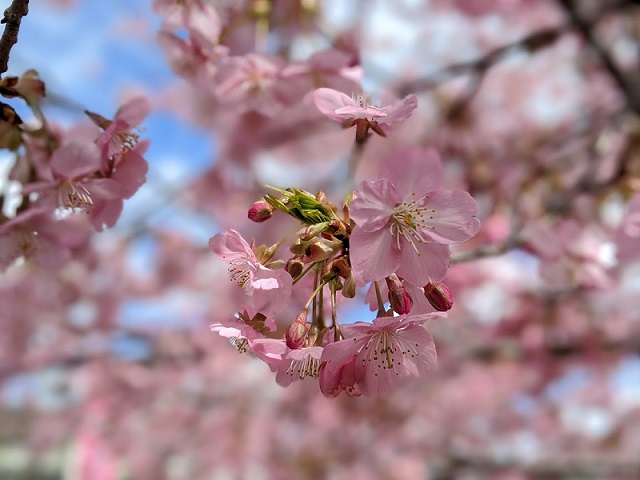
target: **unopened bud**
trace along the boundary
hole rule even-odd
[[[404,314],[408,314],[411,310],[413,302],[406,288],[396,274],[392,274],[385,278],[389,292],[388,296],[391,306],[395,312],[401,315]]]
[[[252,222],[260,223],[265,221],[272,217],[275,208],[264,200],[261,200],[256,202],[252,205],[248,211],[248,217]]]
[[[311,325],[306,321],[308,313],[307,309],[304,309],[296,318],[294,322],[287,329],[285,336],[286,345],[291,349],[298,349],[303,345],[307,337]]]
[[[425,296],[431,305],[438,311],[447,311],[451,309],[453,304],[453,300],[450,292],[447,286],[439,282],[430,282],[423,288]]]
[[[297,257],[293,257],[288,260],[285,266],[285,270],[289,273],[292,278],[297,278],[302,272],[304,268],[304,263],[301,258]]]

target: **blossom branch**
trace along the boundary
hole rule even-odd
[[[598,56],[612,79],[624,95],[627,101],[628,107],[636,113],[640,115],[640,84],[637,78],[631,79],[627,79],[616,65],[610,54],[607,50],[599,41],[593,31],[593,22],[590,22],[579,14],[572,0],[557,0],[570,19],[571,23],[582,35]],[[602,12],[600,12],[593,18],[598,18]],[[622,2],[623,5],[628,2]]]
[[[471,251],[466,252],[462,252],[452,256],[451,260],[451,264],[462,263],[481,259],[489,257],[499,256],[504,254],[510,250],[519,246],[520,242],[515,238],[508,238],[506,241],[494,244],[482,246]]]
[[[0,75],[6,72],[8,68],[8,62],[11,48],[17,43],[19,30],[22,18],[28,14],[28,6],[29,0],[13,0],[12,4],[4,11],[4,16],[0,23],[6,24],[4,31],[0,40]]]
[[[524,49],[532,53],[552,45],[562,35],[571,30],[574,26],[579,29],[585,28],[590,32],[592,23],[582,18],[580,24],[575,23],[572,18],[570,23],[564,23],[555,27],[542,29],[515,41],[493,49],[481,57],[473,60],[448,65],[436,72],[424,78],[418,79],[400,84],[397,88],[399,95],[403,95],[431,89],[453,78],[472,72],[483,77],[490,67],[508,56]],[[593,18],[597,18],[610,11],[619,11],[634,4],[628,0],[622,0],[607,5],[603,5]],[[607,52],[601,52],[610,60]],[[566,4],[568,0],[558,0]],[[479,83],[477,78],[474,82]],[[620,72],[614,67],[617,73]]]

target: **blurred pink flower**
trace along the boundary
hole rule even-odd
[[[69,208],[82,208],[90,211],[93,207],[96,198],[108,199],[119,198],[123,193],[123,188],[118,182],[110,178],[102,178],[97,176],[101,166],[101,157],[99,148],[93,143],[88,141],[70,140],[55,150],[51,156],[50,163],[52,179],[47,181],[34,182],[25,187],[25,193],[36,192],[41,194],[39,203],[53,206]]]
[[[150,102],[144,97],[136,97],[121,106],[117,111],[113,120],[108,120],[89,111],[88,114],[104,131],[97,141],[97,143],[106,159],[111,159],[115,155],[122,154],[133,148],[137,143],[139,139],[138,135],[134,130],[138,126],[150,112]]]
[[[410,376],[417,376],[433,368],[438,360],[433,339],[422,325],[427,319],[432,318],[434,314],[409,316],[403,315],[396,317],[378,317],[371,323],[360,322],[350,325],[343,325],[341,329],[345,339],[340,341],[328,344],[324,349],[322,360],[327,362],[323,369],[323,382],[327,391],[332,392],[331,386],[336,385],[336,374],[341,373],[343,383],[350,370],[348,365],[355,360],[355,371],[348,377],[353,379],[354,385],[342,385],[343,389],[359,387],[364,395],[373,396],[390,392],[403,379]]]
[[[381,168],[378,180],[362,182],[355,192],[350,207],[350,215],[356,224],[350,239],[350,257],[354,270],[359,273],[365,282],[380,280],[393,273],[415,285],[424,285],[431,280],[441,280],[445,275],[449,264],[450,254],[447,244],[463,242],[477,233],[480,223],[475,217],[477,206],[474,200],[468,193],[461,190],[441,190],[442,168],[436,151],[412,147],[406,147],[387,159]]]
[[[72,217],[58,220],[54,218],[52,207],[33,207],[0,225],[0,270],[4,270],[21,257],[43,268],[56,269],[71,259],[71,249],[78,247],[86,241],[88,236],[88,229],[86,223]]]
[[[363,142],[370,128],[381,136],[385,136],[390,126],[394,123],[403,121],[409,117],[411,113],[417,106],[417,99],[415,95],[410,95],[387,106],[381,107],[372,105],[365,95],[356,95],[350,97],[343,93],[329,88],[319,88],[311,93],[314,104],[322,113],[334,121],[342,123],[346,127],[357,126],[356,140]]]

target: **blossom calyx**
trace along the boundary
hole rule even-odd
[[[277,250],[280,244],[280,242],[268,247],[265,245],[261,245],[257,247],[253,247],[254,252],[257,260],[261,265],[267,266],[267,264],[271,259]],[[268,268],[272,268],[274,265],[272,265]]]
[[[356,283],[354,275],[351,274],[347,277],[346,277],[343,283],[343,287],[341,291],[343,297],[348,298],[354,298],[356,294]]]
[[[285,345],[291,349],[297,349],[303,346],[308,335],[310,327],[310,325],[307,321],[308,310],[304,309],[296,318],[292,324],[288,328],[285,335]]]
[[[248,211],[248,217],[252,222],[260,223],[265,221],[272,217],[274,211],[274,207],[264,200],[261,200],[253,204]]]
[[[301,258],[296,256],[288,260],[285,266],[285,270],[290,274],[293,279],[297,278],[302,272],[304,268],[304,263]]]
[[[430,282],[423,287],[425,297],[426,297],[429,302],[436,310],[444,312],[450,310],[453,304],[453,301],[451,293],[447,286],[439,282]]]
[[[351,276],[351,268],[348,260],[346,256],[340,256],[327,264],[323,267],[322,278],[323,280],[327,280],[336,276],[338,276],[345,279]]]
[[[323,238],[321,238],[309,245],[307,249],[307,256],[310,261],[315,262],[326,260],[332,257],[337,253],[340,252],[343,246],[342,242],[336,239],[331,240]]]
[[[391,274],[385,278],[386,283],[389,291],[388,296],[390,304],[394,311],[401,315],[404,314],[408,314],[411,310],[413,305],[413,301],[407,290],[402,282],[396,274]]]

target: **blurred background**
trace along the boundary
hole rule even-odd
[[[50,0],[31,3],[10,58],[8,76],[35,68],[47,87],[45,111],[50,122],[65,128],[86,121],[85,108],[111,119],[122,103],[141,94],[153,105],[139,135],[149,140],[147,183],[128,201],[117,226],[94,235],[64,268],[52,272],[17,264],[0,274],[0,480],[454,479],[640,479],[640,253],[636,215],[630,206],[640,187],[640,7],[636,1],[504,0],[354,0],[192,1],[216,8],[228,29],[222,29],[231,55],[240,57],[254,50],[280,57],[281,63],[312,70],[300,92],[331,84],[336,73],[310,59],[328,47],[339,50],[365,90],[382,103],[416,93],[419,109],[387,138],[370,138],[354,180],[375,179],[380,162],[401,145],[432,145],[442,154],[448,188],[464,188],[476,198],[483,227],[476,238],[454,250],[454,264],[445,280],[455,299],[448,318],[428,323],[439,353],[439,369],[381,398],[323,398],[313,378],[281,388],[267,366],[209,331],[209,324],[236,313],[238,295],[225,270],[206,245],[211,235],[232,227],[264,244],[295,235],[297,226],[285,218],[257,226],[245,218],[248,207],[265,193],[264,184],[324,190],[341,198],[354,132],[331,125],[300,97],[281,100],[276,113],[264,110],[264,98],[223,100],[196,65],[210,61],[174,46],[194,39],[194,32],[168,22],[167,9],[182,2],[139,0]],[[375,314],[362,302],[341,308],[346,321],[370,321]],[[0,182],[6,195],[13,158],[1,153]],[[292,322],[283,312],[280,326]]]

